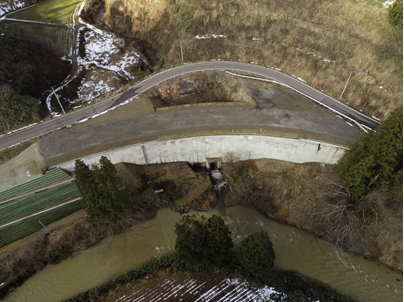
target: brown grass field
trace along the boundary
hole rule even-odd
[[[388,25],[387,18],[388,10],[382,6],[382,0],[298,0],[269,1],[203,0],[163,0],[148,2],[141,0],[130,1],[120,0],[106,0],[106,12],[103,17],[104,22],[113,30],[124,36],[135,37],[145,40],[167,68],[181,63],[179,40],[183,40],[184,62],[191,62],[217,59],[250,62],[281,69],[285,73],[296,75],[314,87],[338,99],[351,71],[355,72],[341,101],[368,114],[383,119],[395,108],[402,106],[402,44],[394,38],[394,33]],[[195,35],[226,35],[220,38],[196,39]]]

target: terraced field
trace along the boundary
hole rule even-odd
[[[123,302],[158,301],[176,302],[179,301],[189,302],[216,301],[214,302],[225,301],[239,302],[252,301],[268,301],[271,295],[276,293],[271,287],[255,288],[247,283],[237,279],[227,279],[216,277],[210,279],[194,276],[186,278],[170,278],[157,283],[144,284],[133,292],[129,294],[123,295],[117,299],[107,301]],[[278,293],[282,297],[283,293]]]
[[[75,14],[78,10],[83,0],[48,0],[8,15],[7,18],[0,22],[0,33],[8,34],[17,31],[27,31],[34,35],[49,41],[52,45],[63,53],[67,58],[71,58],[72,54],[72,46],[74,34]]]
[[[67,173],[60,169],[53,169],[44,175],[2,191],[0,191],[0,247],[1,247],[26,236],[42,228],[40,221],[45,224],[48,224],[69,215],[78,210],[84,208],[84,203],[81,199],[81,194],[76,184]]]
[[[39,222],[40,220],[45,226],[53,222],[61,219],[71,214],[84,208],[85,205],[83,200],[78,200],[78,201],[65,205],[50,211],[48,211],[30,218],[5,227],[0,229],[0,248],[8,244],[31,234],[41,229],[42,227]]]
[[[67,173],[60,169],[53,169],[48,172],[44,175],[35,178],[17,185],[11,187],[4,190],[0,191],[0,204],[1,204],[15,197],[25,193],[25,194],[36,191],[42,188],[50,186],[57,183],[71,179],[71,178]]]
[[[0,32],[7,34],[14,31],[27,30],[34,35],[45,39],[50,42],[53,46],[64,54],[68,57],[70,57],[72,48],[74,28],[64,26],[56,25],[58,26],[33,23],[27,23],[18,21],[8,20],[2,20],[0,23]]]
[[[12,19],[16,19],[34,21],[48,23],[58,24],[63,25],[73,24],[73,16],[74,12],[82,0],[47,0],[29,8],[13,13],[7,16],[8,18]]]

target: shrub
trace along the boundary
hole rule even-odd
[[[237,256],[242,266],[246,271],[250,275],[260,280],[264,280],[272,270],[275,258],[275,253],[273,249],[273,246],[268,234],[263,231],[261,231],[249,236],[245,239],[242,242]]]

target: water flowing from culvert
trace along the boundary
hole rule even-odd
[[[395,301],[402,301],[403,290],[401,281],[402,275],[394,272],[380,263],[366,260],[362,257],[352,255],[337,248],[332,244],[318,239],[309,233],[296,228],[277,223],[261,215],[254,210],[240,207],[225,208],[224,218],[229,228],[233,233],[236,244],[248,235],[262,229],[269,233],[276,253],[276,266],[286,269],[294,270],[323,281],[342,293],[366,302]],[[55,265],[50,265],[27,281],[4,300],[8,302],[30,302],[34,301],[49,302],[60,301],[108,280],[132,268],[137,267],[154,256],[158,256],[173,250],[175,237],[174,230],[174,224],[181,219],[181,215],[168,209],[161,209],[155,219],[136,225],[123,234],[105,240],[95,247],[79,252],[72,258]],[[212,211],[203,214],[207,216],[218,212]]]

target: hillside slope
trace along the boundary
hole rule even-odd
[[[382,119],[396,108],[402,106],[402,44],[393,36],[397,33],[388,27],[387,16],[388,10],[383,7],[380,0],[337,1],[323,0],[247,1],[225,0],[204,1],[188,0],[158,0],[154,1],[140,0],[129,1],[123,0],[94,0],[87,3],[85,11],[90,11],[92,6],[103,7],[102,21],[113,31],[123,36],[136,39],[154,52],[164,67],[181,64],[179,40],[183,40],[184,62],[191,62],[216,59],[245,61],[282,69],[285,73],[293,74],[303,79],[313,86],[339,99],[351,70],[355,72],[343,97],[343,101],[369,114]]]

